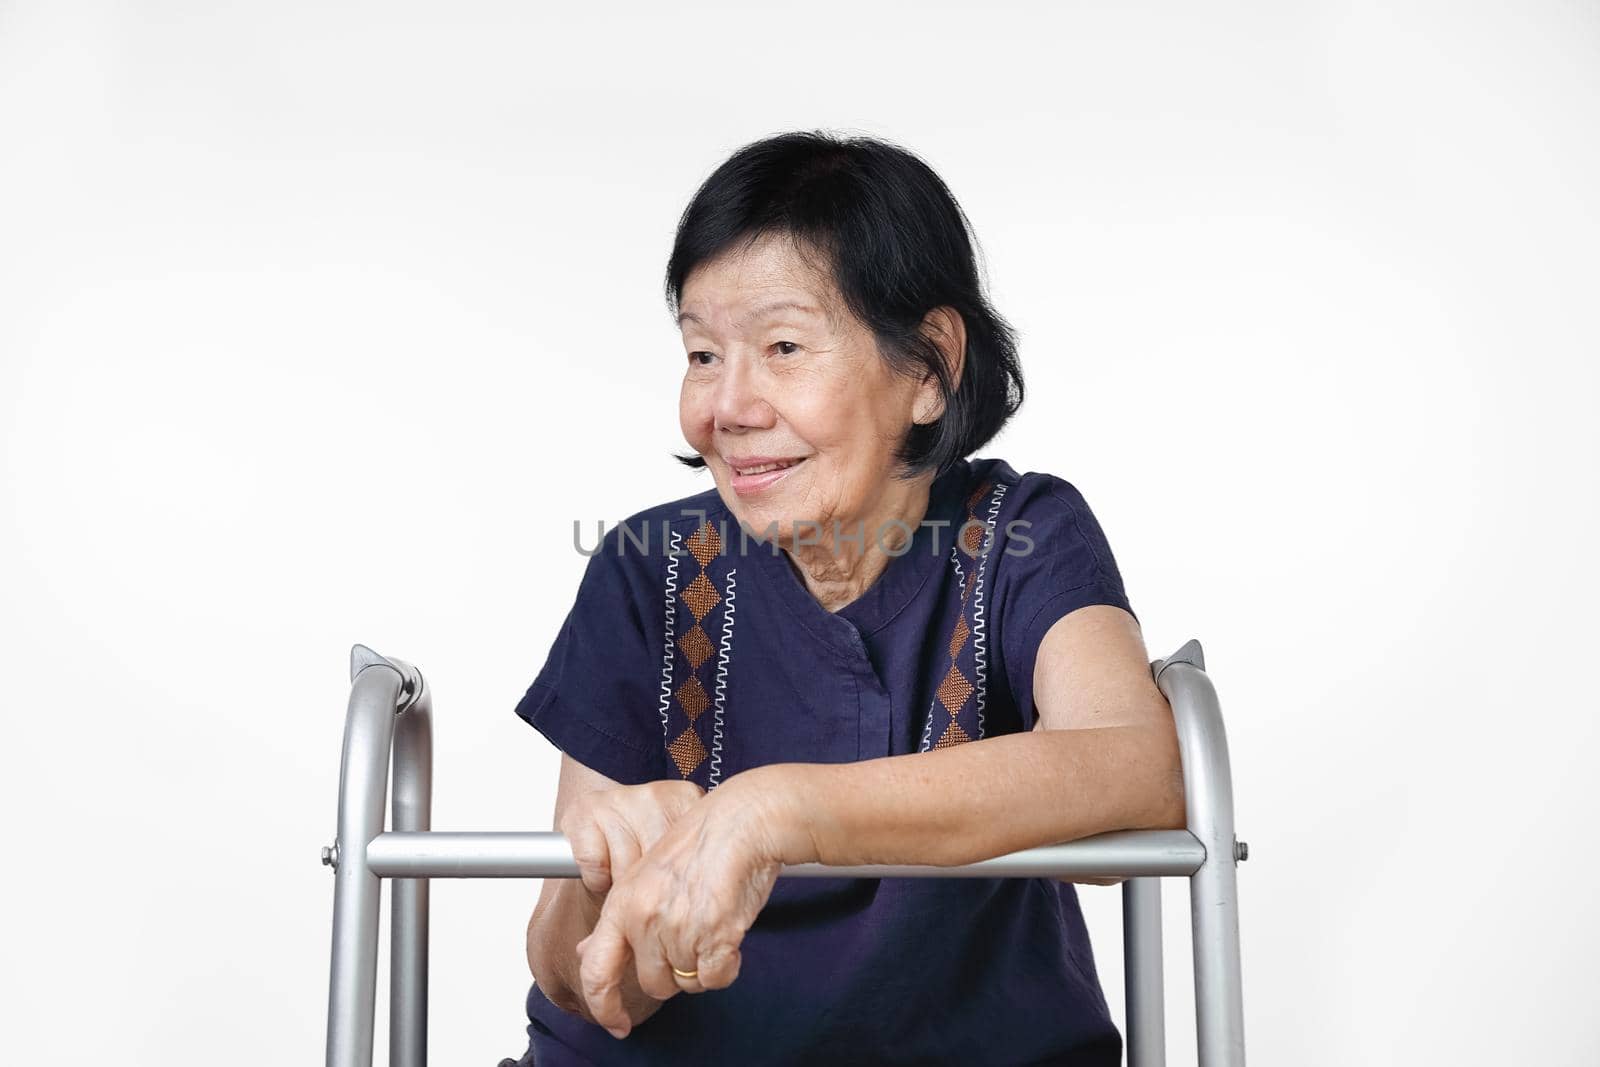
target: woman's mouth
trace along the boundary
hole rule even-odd
[[[738,465],[730,464],[732,489],[741,496],[762,491],[784,478],[789,472],[805,461],[803,457],[796,459],[785,459]]]

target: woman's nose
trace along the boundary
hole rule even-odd
[[[765,395],[765,389],[751,360],[740,358],[729,359],[724,373],[720,376],[714,398],[714,417],[718,429],[733,430],[770,427],[775,419],[775,412]]]

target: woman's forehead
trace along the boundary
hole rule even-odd
[[[755,290],[725,298],[709,297],[693,306],[686,302],[679,316],[679,327],[701,326],[707,328],[726,325],[736,328],[751,328],[775,320],[825,323],[828,315],[809,294],[775,292],[768,290]]]
[[[700,265],[684,281],[678,324],[752,326],[774,318],[826,321],[838,299],[831,279],[797,251],[790,240],[770,237],[745,249],[734,249]]]

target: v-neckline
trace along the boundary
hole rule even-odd
[[[971,471],[970,461],[962,459],[934,480],[930,487],[928,504],[921,521],[914,527],[909,548],[898,556],[891,556],[883,571],[860,596],[835,611],[829,611],[812,594],[784,550],[775,551],[768,542],[751,542],[747,554],[753,556],[797,620],[835,645],[848,649],[858,645],[860,636],[869,635],[889,624],[913,599],[940,566],[954,542],[959,513]],[[942,521],[944,526],[929,525]]]

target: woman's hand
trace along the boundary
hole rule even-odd
[[[681,814],[668,831],[613,884],[592,934],[579,943],[581,991],[596,1021],[618,1037],[625,1037],[632,1026],[619,994],[630,959],[637,970],[639,987],[662,1002],[681,992],[695,993],[729,986],[739,974],[741,941],[768,899],[783,864],[804,853],[803,830],[760,784],[754,769],[733,777]],[[688,979],[674,973],[674,968],[698,974]]]
[[[669,828],[687,810],[706,794],[696,782],[664,780],[581,793],[563,811],[556,829],[568,839],[580,874],[580,879],[594,909],[599,910],[609,890]]]
[[[537,983],[556,1006],[593,1022],[593,1018],[578,992],[580,962],[575,945],[598,921],[607,892],[684,811],[699,802],[705,791],[689,781],[659,781],[623,787],[565,759],[557,802],[556,828],[567,837],[580,871],[579,883],[546,881],[529,923],[528,942],[529,967]],[[644,993],[630,974],[619,993],[628,1018],[636,1025],[659,1010],[663,1002]]]

